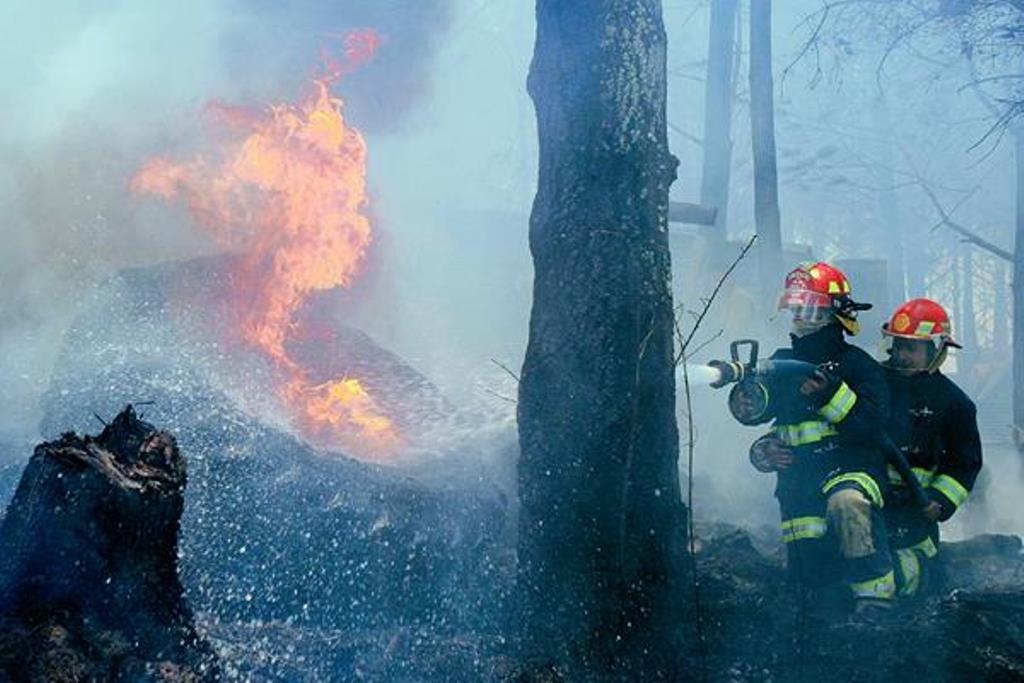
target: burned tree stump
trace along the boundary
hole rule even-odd
[[[187,468],[172,436],[143,421],[129,405],[96,437],[65,434],[58,440],[38,446],[27,466],[0,529],[0,673],[16,680],[203,680],[217,677],[212,653],[196,633],[177,573],[178,536]]]

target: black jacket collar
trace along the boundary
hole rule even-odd
[[[832,323],[820,330],[804,337],[791,336],[792,349],[796,358],[818,364],[834,359],[846,344],[842,327],[837,323]]]

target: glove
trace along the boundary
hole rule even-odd
[[[931,500],[930,504],[922,510],[922,514],[930,521],[937,522],[944,522],[951,518],[956,510],[955,506],[942,494],[934,489],[929,488],[925,490],[926,494]]]
[[[815,409],[819,408],[828,402],[839,388],[841,381],[836,375],[824,368],[819,367],[809,376],[804,380],[799,389],[800,393],[807,398]]]
[[[793,461],[793,452],[777,437],[770,434],[757,439],[751,446],[749,453],[750,462],[758,471],[766,473],[781,471],[787,468]]]

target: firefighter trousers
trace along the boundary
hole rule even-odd
[[[780,474],[776,492],[782,515],[782,536],[787,549],[787,564],[792,576],[807,588],[820,588],[838,582],[846,582],[854,598],[891,599],[896,593],[895,576],[882,508],[883,500],[879,482],[885,479],[869,469],[834,467],[823,473],[818,468],[802,466],[800,460]]]

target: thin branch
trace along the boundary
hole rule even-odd
[[[497,366],[503,370],[513,378],[517,383],[520,382],[520,377],[511,370],[505,365],[493,358],[491,358],[490,361]]]
[[[720,329],[711,337],[699,345],[690,353],[684,357],[684,362],[690,359],[723,335],[725,330]]]
[[[516,400],[509,397],[504,396],[490,389],[485,387],[484,390],[487,393],[497,398],[512,404],[517,404]]]
[[[713,303],[725,282],[738,265],[742,261],[753,246],[757,239],[756,233],[751,238],[719,279],[709,297],[705,300],[703,308],[696,317],[694,324],[687,336],[683,339],[675,360],[676,367],[683,361],[688,347],[710,309]]]
[[[706,648],[701,603],[700,583],[696,555],[696,536],[693,510],[695,435],[692,407],[691,388],[687,365],[683,363],[683,377],[688,436],[687,443],[687,515],[688,549],[691,561],[693,599],[698,650],[703,655]],[[700,660],[702,668],[706,665],[706,658],[701,655]],[[706,671],[702,671],[702,679],[706,680]]]
[[[800,24],[808,23],[815,14],[820,14],[820,19],[807,40],[805,41],[796,55],[782,71],[780,81],[780,90],[784,89],[786,79],[790,72],[802,59],[813,46],[817,52],[821,32],[833,7],[826,2],[820,11],[807,16]],[[820,65],[817,70],[820,71]]]
[[[932,189],[921,178],[919,185],[929,198],[941,218],[939,225],[943,225],[962,235],[967,241],[999,257],[1012,263],[1015,259],[1012,253],[983,238],[964,226],[952,220],[951,216],[944,208]]]
[[[957,94],[961,93],[968,88],[974,88],[984,83],[1001,81],[1011,79],[1024,79],[1024,75],[1018,74],[1002,74],[981,78],[977,78],[966,84],[962,85],[957,88]]]

